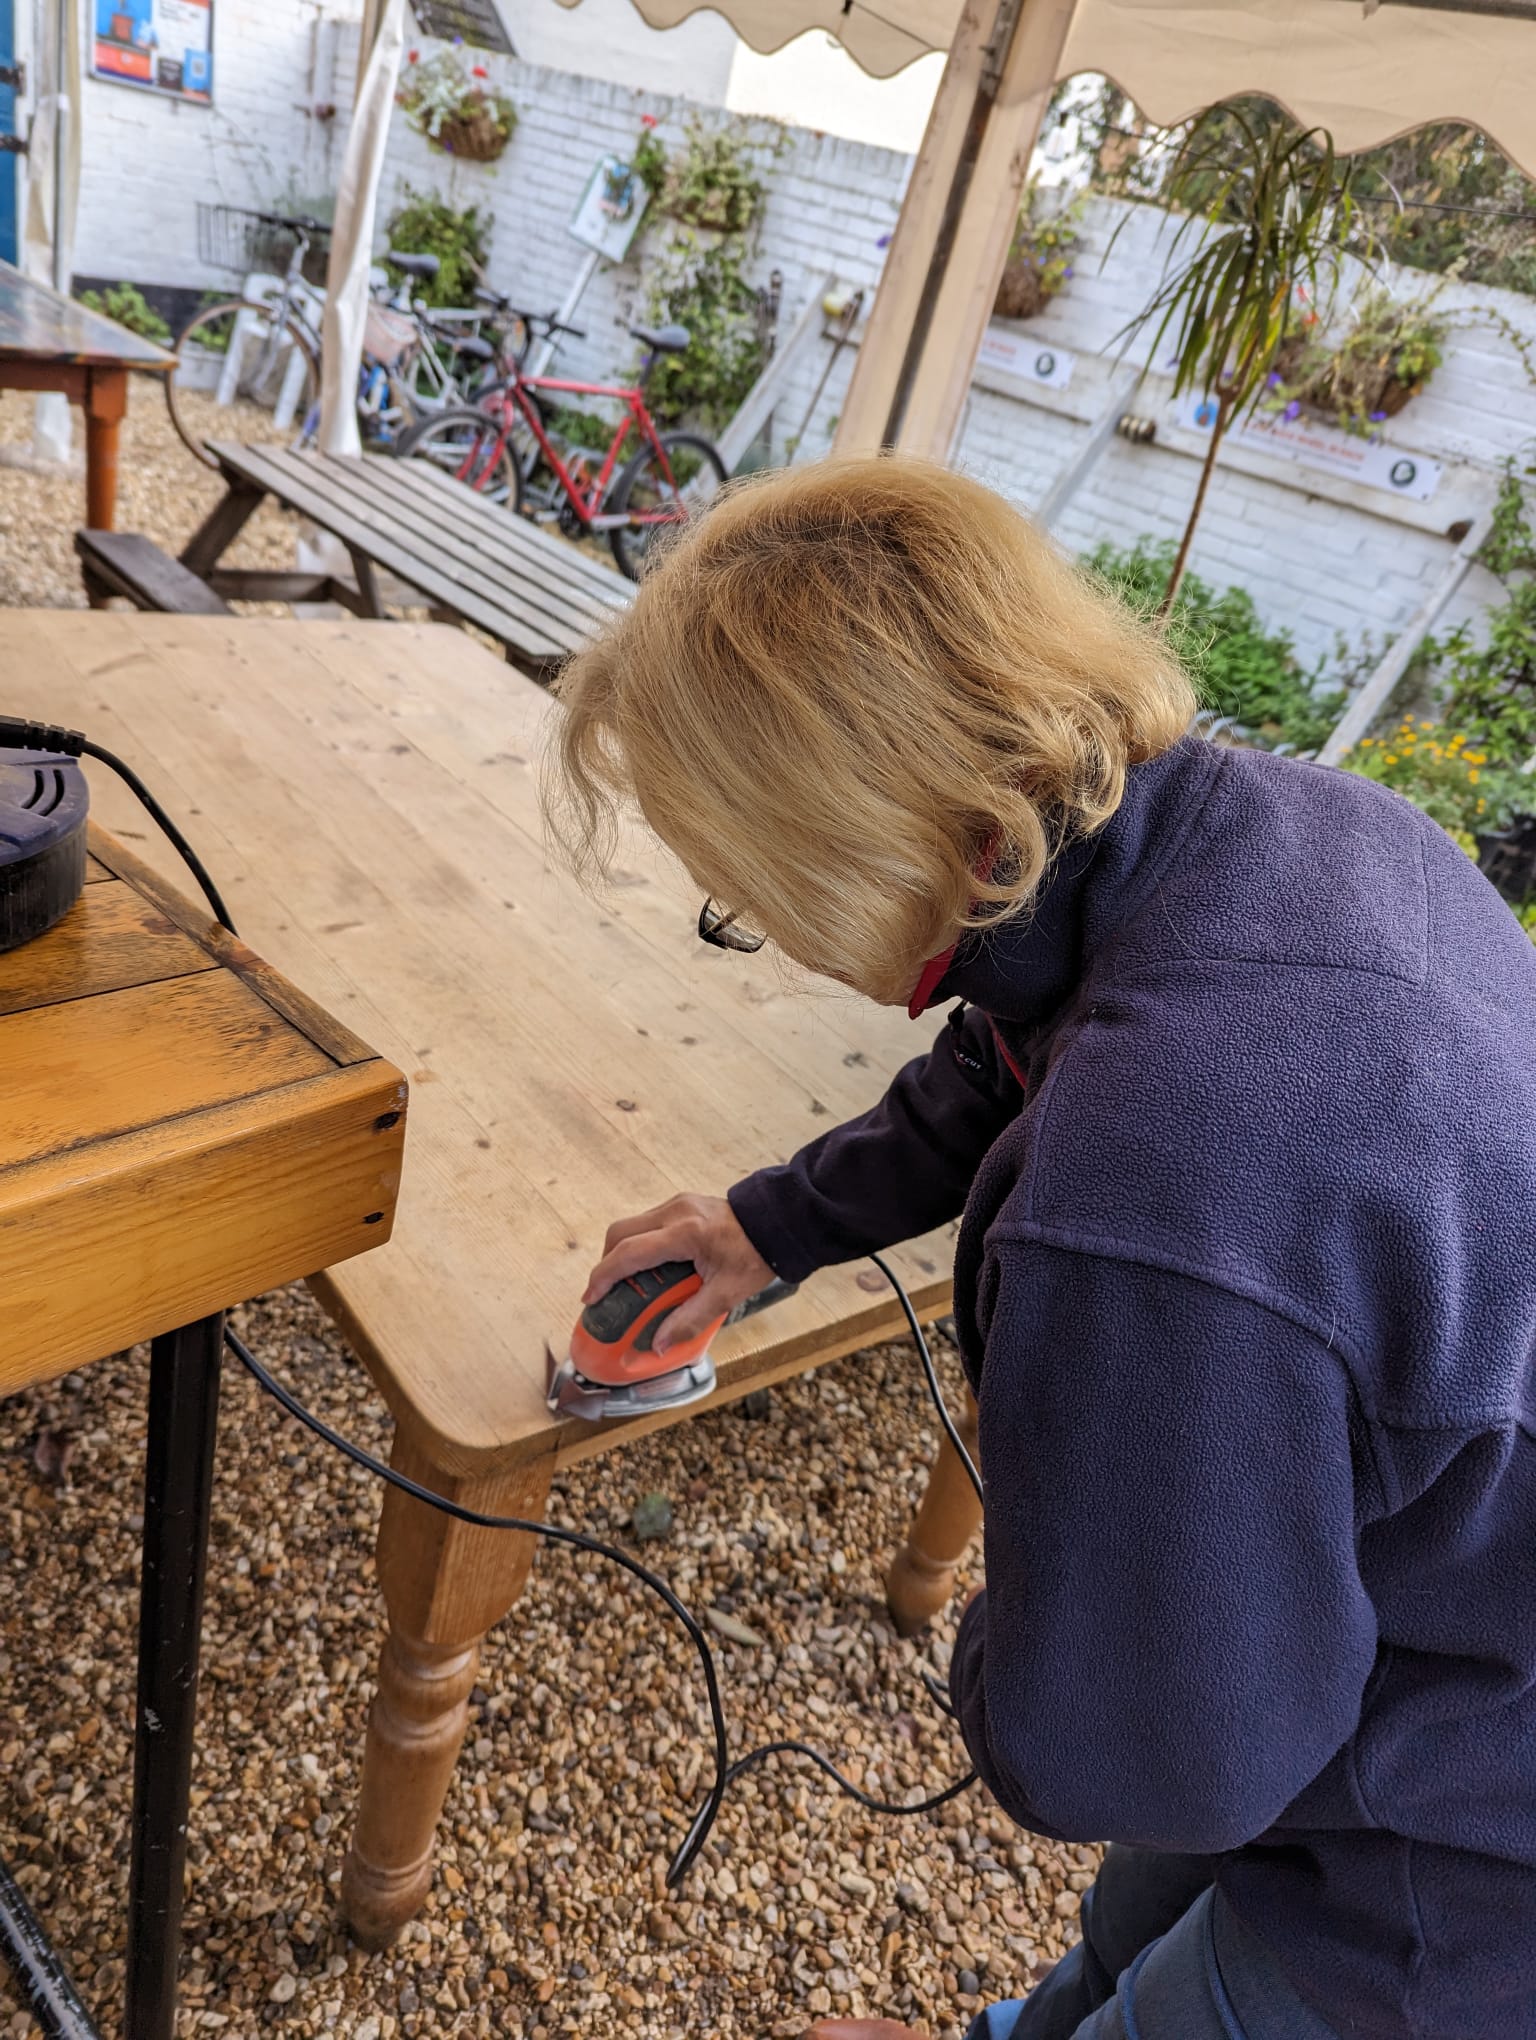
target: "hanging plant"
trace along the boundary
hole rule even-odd
[[[696,122],[690,124],[683,148],[667,159],[661,194],[661,210],[686,226],[737,235],[745,235],[755,222],[766,188],[754,172],[746,141],[728,130],[709,130]]]
[[[1328,335],[1317,322],[1306,324],[1283,344],[1271,369],[1266,407],[1294,418],[1303,407],[1327,414],[1353,433],[1368,434],[1374,426],[1401,411],[1414,395],[1419,394],[1441,364],[1449,319],[1430,310],[1426,301],[1398,301],[1379,284],[1367,290],[1351,309],[1349,330],[1341,337]]]
[[[649,193],[652,203],[660,202],[666,186],[669,166],[668,150],[656,133],[657,117],[650,114],[641,115],[641,136],[630,157],[630,166]]]
[[[1071,256],[1079,238],[1083,207],[1082,198],[1044,210],[1038,185],[1033,180],[1026,186],[1006,264],[994,302],[993,316],[1012,319],[1027,319],[1036,315],[1062,290],[1072,274]]]
[[[646,318],[653,322],[676,322],[688,327],[690,344],[682,353],[661,355],[654,364],[647,397],[655,417],[670,425],[686,419],[714,432],[724,427],[754,383],[767,360],[767,344],[758,316],[759,294],[743,273],[748,250],[738,236],[723,236],[706,245],[685,232],[654,271],[646,299]]]
[[[503,154],[516,128],[518,116],[512,102],[491,85],[489,73],[483,65],[469,66],[457,47],[446,48],[423,62],[415,49],[408,53],[408,70],[396,96],[412,127],[447,154],[486,163]]]

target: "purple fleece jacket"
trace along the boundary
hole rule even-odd
[[[760,1252],[787,1279],[919,1233],[961,1211],[955,1306],[966,1366],[980,1399],[988,1589],[962,1620],[950,1675],[968,1746],[996,1798],[1025,1826],[1047,1834],[1215,1854],[1218,1886],[1337,2032],[1377,2040],[1533,2040],[1536,1998],[1536,951],[1491,887],[1441,831],[1407,803],[1356,776],[1189,740],[1132,773],[1122,808],[1097,838],[1064,857],[1032,920],[964,944],[938,994],[971,1002],[870,1113],[735,1187],[731,1203]],[[1023,1089],[996,1048],[995,1027],[1027,1082]]]

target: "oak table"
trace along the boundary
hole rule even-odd
[[[175,370],[175,355],[0,261],[0,389],[61,392],[84,411],[86,426],[86,525],[107,531],[114,527],[117,487],[119,426],[126,412],[129,371],[138,370],[165,376]]]
[[[76,906],[48,933],[0,958],[0,1273],[0,1395],[16,1391],[143,1340],[151,1341],[128,1930],[126,2040],[169,2040],[173,2029],[204,1570],[224,1311],[249,1296],[380,1244],[391,1228],[404,1132],[405,1082],[394,1069],[109,836],[93,829],[88,881]],[[46,2033],[73,2037],[94,2031],[20,1894],[0,1867],[0,1944]]]
[[[556,1468],[704,1408],[597,1426],[551,1416],[544,1402],[545,1343],[561,1352],[609,1221],[682,1189],[714,1191],[874,1102],[903,1061],[926,1048],[935,1023],[788,983],[772,959],[712,950],[696,940],[697,896],[648,836],[625,837],[610,899],[596,905],[555,868],[545,846],[535,782],[551,699],[466,635],[441,625],[23,612],[0,615],[0,654],[17,710],[88,728],[135,763],[188,826],[246,936],[400,1066],[412,1082],[412,1135],[394,1238],[384,1250],[332,1269],[314,1285],[380,1388],[395,1418],[394,1465],[481,1512],[539,1517]],[[516,1602],[533,1555],[530,1540],[462,1526],[390,1490],[384,1500],[377,1564],[389,1619],[342,1899],[355,1935],[382,1946],[418,1907],[430,1883],[434,1830],[466,1724],[479,1640]],[[716,1347],[722,1401],[898,1332],[905,1321],[876,1271],[851,1265],[818,1273],[796,1295],[733,1328]],[[894,1612],[910,1626],[944,1605],[977,1512],[947,1448],[891,1588]],[[894,1264],[926,1317],[948,1309],[952,1245],[940,1234],[896,1250]],[[144,826],[99,777],[92,785],[107,813]],[[145,855],[171,872],[165,847],[149,841]]]

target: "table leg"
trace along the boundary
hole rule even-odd
[[[218,1406],[223,1318],[215,1315],[157,1338],[152,1345],[141,1584],[134,1796],[131,1833],[125,2040],[173,2040],[200,1635]]]
[[[908,1637],[920,1631],[946,1606],[953,1592],[956,1570],[982,1517],[982,1509],[960,1460],[946,1436],[942,1441],[906,1544],[893,1563],[886,1582],[888,1608],[898,1633]],[[964,1410],[957,1427],[973,1462],[977,1456],[977,1405],[967,1389]]]
[[[431,1884],[435,1831],[466,1728],[481,1638],[513,1606],[526,1580],[537,1541],[531,1537],[465,1526],[391,1488],[384,1498],[376,1565],[390,1618],[376,1695],[370,1714],[356,1826],[342,1872],[342,1911],[354,1938],[368,1949],[384,1948],[419,1908]],[[445,1473],[398,1431],[391,1463],[417,1482],[483,1513],[538,1519],[543,1515],[553,1468],[552,1455],[471,1480]]]
[[[127,371],[122,369],[92,369],[86,388],[86,474],[87,524],[91,529],[114,530],[117,492],[119,427],[127,407]]]
[[[179,555],[180,563],[205,580],[265,499],[265,491],[241,478],[226,477],[226,493],[213,508]]]

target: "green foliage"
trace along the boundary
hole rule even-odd
[[[1195,575],[1186,575],[1164,625],[1171,643],[1194,682],[1203,707],[1234,720],[1263,748],[1285,745],[1302,752],[1317,750],[1342,712],[1345,696],[1340,688],[1317,691],[1321,677],[1302,668],[1289,633],[1266,629],[1248,592],[1235,587],[1217,591]],[[1082,564],[1139,613],[1153,611],[1167,583],[1174,547],[1143,538],[1128,550],[1102,543]]]
[[[1419,127],[1357,158],[1356,195],[1368,204],[1380,251],[1395,262],[1483,284],[1536,295],[1536,244],[1527,215],[1536,212],[1536,184],[1517,169],[1482,132],[1454,122]]]
[[[640,140],[630,155],[630,165],[649,193],[653,203],[659,201],[666,186],[669,161],[668,151],[656,132],[653,124],[643,128]]]
[[[111,318],[132,332],[154,343],[169,346],[173,338],[170,326],[164,318],[150,306],[139,289],[131,283],[122,282],[107,287],[104,293],[90,290],[81,293],[79,302],[87,309]]]
[[[463,306],[471,302],[474,286],[484,278],[492,218],[489,212],[475,205],[457,210],[438,195],[404,186],[401,203],[388,221],[389,244],[405,253],[435,254],[441,265],[437,276],[430,283],[415,287],[414,294],[435,307]],[[390,268],[391,282],[399,285],[403,274]]]
[[[1467,732],[1443,722],[1406,715],[1384,734],[1363,738],[1343,759],[1345,769],[1370,778],[1410,798],[1475,857],[1477,836],[1502,827],[1529,802],[1529,785],[1521,774],[1494,762]]]
[[[711,431],[720,429],[735,411],[763,369],[767,347],[757,317],[758,295],[742,274],[747,251],[737,236],[726,237],[708,246],[684,230],[656,270],[650,284],[646,315],[649,322],[675,321],[688,327],[691,338],[687,350],[658,357],[648,387],[648,402],[655,417],[669,425],[687,417]]]
[[[1504,583],[1504,601],[1486,616],[1486,636],[1481,640],[1465,626],[1431,644],[1437,690],[1446,720],[1471,738],[1496,764],[1520,767],[1536,754],[1536,539],[1520,472],[1512,461],[1506,465],[1491,531],[1480,559]],[[1536,775],[1524,778],[1523,810],[1536,810]],[[1536,466],[1524,469],[1526,477],[1536,474]]]
[[[1050,205],[1043,203],[1039,185],[1033,178],[1026,184],[994,309],[1002,317],[1031,317],[1064,288],[1072,273],[1072,255],[1079,238],[1085,201],[1081,196],[1063,203],[1057,193]]]
[[[764,195],[764,183],[755,173],[747,140],[729,128],[707,128],[695,120],[689,125],[682,149],[667,159],[660,209],[686,226],[737,235],[745,235],[755,223]]]
[[[1433,311],[1426,299],[1399,301],[1380,285],[1366,289],[1349,309],[1349,324],[1341,339],[1330,336],[1316,320],[1281,348],[1271,373],[1266,405],[1273,408],[1302,403],[1331,413],[1352,432],[1366,434],[1420,391],[1442,362],[1449,319]]]
[[[1151,357],[1162,360],[1165,338],[1173,337],[1175,396],[1199,389],[1215,398],[1216,413],[1194,500],[1163,596],[1165,611],[1177,592],[1219,447],[1227,426],[1257,403],[1295,322],[1294,302],[1303,289],[1313,313],[1333,292],[1341,249],[1350,231],[1349,171],[1339,168],[1330,134],[1251,122],[1237,109],[1224,106],[1196,118],[1180,140],[1163,185],[1164,202],[1186,215],[1172,238],[1171,261],[1189,244],[1188,258],[1170,271],[1125,333],[1153,328]]]

